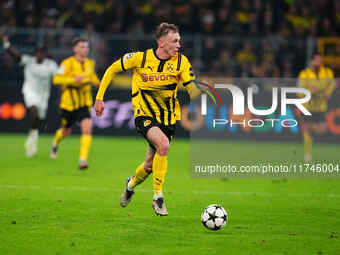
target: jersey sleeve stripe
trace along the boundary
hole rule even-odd
[[[180,69],[182,56],[180,52],[178,55],[177,69],[178,72]]]
[[[185,82],[183,84],[184,87],[188,85],[192,82],[193,82],[193,80],[189,80],[191,81]]]
[[[144,68],[146,60],[147,51],[144,51],[143,53],[143,57],[141,65],[141,68]]]
[[[124,66],[123,59],[123,57],[121,57],[120,61],[121,59],[121,66],[123,71],[125,72],[126,70]]]

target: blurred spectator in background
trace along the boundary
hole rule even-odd
[[[223,7],[217,11],[217,15],[216,20],[217,18],[216,27],[217,31],[222,34],[231,34],[233,30],[233,16],[231,12],[232,10],[226,7]]]
[[[246,33],[250,30],[250,25],[257,22],[257,16],[256,14],[251,8],[250,2],[247,0],[241,0],[239,3],[239,7],[236,11],[235,15],[236,19],[236,24],[241,34]]]
[[[216,20],[215,15],[213,11],[208,9],[209,10],[202,10],[201,15],[201,20],[200,33],[204,34],[202,35],[215,34],[216,32]]]
[[[236,59],[240,64],[245,63],[251,63],[253,64],[257,62],[257,57],[255,54],[252,43],[248,41],[247,41],[245,42],[244,42],[243,46],[240,51],[236,54]]]
[[[219,32],[247,35],[249,31],[257,31],[257,35],[279,32],[283,24],[287,21],[291,24],[294,34],[301,35],[308,35],[315,23],[322,24],[332,24],[332,32],[339,28],[340,4],[338,0],[315,1],[312,6],[309,1],[301,0],[297,1],[273,0],[264,1],[258,0],[253,1],[243,0],[237,3],[230,0],[219,1],[207,0],[193,0],[189,1],[173,0],[169,2],[162,2],[158,0],[143,1],[129,0],[124,2],[115,0],[91,0],[81,1],[59,0],[55,1],[29,0],[8,0],[1,3],[0,16],[1,24],[15,24],[20,27],[41,27],[41,17],[54,10],[57,27],[83,28],[89,22],[93,23],[96,31],[101,32],[112,26],[112,20],[122,25],[121,32],[125,32],[136,20],[143,23],[143,27],[147,28],[147,34],[153,30],[152,25],[165,20],[176,21],[186,33],[202,32],[211,34]],[[197,27],[197,22],[201,23],[202,27]],[[324,31],[319,31],[319,35]]]
[[[218,56],[218,52],[216,44],[216,39],[215,39],[211,37],[205,37],[203,41],[202,60],[204,64],[203,67],[203,72],[207,72],[211,71],[211,67],[213,63],[217,57]]]
[[[219,56],[217,60],[213,62],[213,69],[216,70],[217,75],[219,76],[234,77],[235,75],[236,67],[237,65],[236,61],[232,59],[231,51],[227,49],[222,49]]]
[[[338,36],[340,33],[340,1],[336,1],[335,4],[335,8],[333,8],[333,15],[332,15],[334,19],[335,22],[336,32]]]
[[[0,4],[0,22],[1,26],[16,26],[16,13],[14,9],[14,1],[2,1]]]
[[[42,32],[46,42],[50,49],[57,53],[59,59],[69,54],[68,47],[69,37],[84,34],[89,37],[92,45],[99,44],[103,41],[103,45],[114,49],[104,52],[114,59],[122,54],[127,49],[143,49],[152,46],[151,38],[143,41],[136,38],[150,36],[155,24],[166,21],[178,24],[186,39],[186,35],[201,36],[201,68],[196,72],[219,73],[213,60],[218,58],[219,54],[215,48],[220,46],[211,40],[227,41],[229,36],[236,40],[228,48],[231,60],[236,63],[236,74],[243,72],[242,68],[247,66],[248,74],[250,64],[243,64],[244,60],[250,62],[252,66],[259,64],[263,68],[266,64],[260,62],[266,59],[261,36],[265,36],[267,41],[271,40],[275,50],[271,53],[275,56],[271,61],[279,70],[281,75],[296,72],[304,66],[306,58],[306,40],[310,37],[314,38],[322,36],[337,36],[340,32],[340,0],[327,0],[311,2],[307,0],[269,0],[265,1],[257,0],[242,0],[238,2],[227,0],[218,1],[214,0],[172,0],[166,3],[159,0],[129,0],[125,1],[111,0],[58,0],[54,1],[32,0],[5,0],[0,3],[0,30],[5,31],[15,28],[42,28],[47,30]],[[42,36],[38,32],[30,33],[21,33],[17,32],[10,38],[18,42],[18,46],[33,48],[34,42]],[[134,38],[128,46],[123,40],[113,40],[118,33]],[[288,58],[291,63],[292,71],[281,70],[281,61]],[[239,45],[245,45],[245,39],[251,43],[251,51],[247,52],[248,45],[241,50]],[[197,43],[195,52],[189,47],[184,47],[187,52],[197,54]],[[71,32],[68,28],[85,30]],[[95,53],[94,58],[101,58],[100,53]],[[104,31],[106,35],[98,35]]]
[[[326,18],[322,19],[319,25],[320,26],[318,34],[319,36],[326,37],[336,36],[336,30],[335,32],[333,25],[332,27],[331,20],[329,18]]]

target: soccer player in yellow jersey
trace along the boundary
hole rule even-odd
[[[304,127],[302,131],[304,140],[304,158],[306,162],[312,161],[312,144],[313,140],[312,133],[322,133],[326,131],[327,127],[325,120],[325,113],[327,112],[328,104],[328,100],[330,96],[335,88],[334,74],[331,69],[326,67],[322,65],[322,57],[318,54],[313,54],[310,67],[307,68],[301,71],[299,75],[299,87],[305,88],[311,92],[311,100],[304,106],[310,111],[312,115],[304,117]]]
[[[98,86],[100,82],[95,72],[95,62],[88,58],[89,48],[89,42],[84,38],[76,38],[73,42],[73,47],[74,55],[62,61],[58,74],[54,76],[53,81],[54,84],[61,85],[62,91],[60,103],[61,115],[61,128],[57,130],[53,140],[50,155],[52,159],[56,159],[58,147],[62,139],[69,135],[73,124],[78,121],[80,122],[81,132],[80,146],[79,165],[79,169],[86,169],[88,166],[87,160],[89,151],[91,146],[92,136],[92,123],[90,114],[90,110],[93,103],[92,99],[91,84],[97,85]]]
[[[152,204],[156,215],[166,216],[168,213],[164,202],[162,190],[168,165],[168,154],[171,141],[175,134],[175,127],[176,121],[180,119],[180,106],[177,97],[178,84],[181,82],[190,94],[196,87],[194,81],[195,77],[192,71],[191,65],[186,57],[179,52],[180,46],[180,37],[178,27],[172,24],[163,23],[158,26],[156,33],[156,38],[158,45],[158,49],[149,49],[143,52],[126,53],[123,57],[116,61],[106,70],[96,97],[95,108],[97,115],[101,115],[104,109],[103,97],[105,92],[115,75],[119,72],[133,69],[132,86],[132,104],[134,111],[136,130],[148,141],[149,145],[146,155],[145,161],[138,166],[134,176],[127,179],[126,186],[121,198],[121,206],[125,207],[129,203],[134,192],[134,188],[145,180],[152,171],[153,175],[153,181],[154,195]]]

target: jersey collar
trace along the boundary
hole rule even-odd
[[[156,53],[156,49],[154,48],[152,48],[153,53],[156,58],[160,61],[165,61],[163,62],[170,60],[171,58],[171,57],[166,59],[162,59],[158,57]]]

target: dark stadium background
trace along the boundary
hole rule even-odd
[[[1,1],[0,34],[8,34],[12,43],[23,53],[31,53],[37,45],[47,45],[51,57],[59,62],[72,53],[71,44],[73,36],[82,35],[88,37],[91,44],[91,57],[95,59],[97,72],[100,78],[108,66],[125,53],[156,46],[153,35],[154,28],[162,21],[173,22],[179,25],[182,36],[182,51],[192,62],[195,74],[200,78],[211,82],[232,81],[231,77],[268,78],[296,78],[299,72],[308,65],[309,56],[317,50],[324,56],[324,62],[338,73],[340,69],[340,39],[336,38],[340,30],[340,1],[306,1],[298,0],[260,1],[200,0],[184,1],[176,0],[164,2],[159,0],[145,1],[102,1],[98,0],[78,1],[26,1]],[[20,93],[23,77],[22,68],[18,65],[2,50],[0,56],[0,73],[2,92],[0,98],[0,104],[6,107],[0,107],[0,131],[12,132],[23,132],[29,124],[27,115],[23,120],[13,116],[11,107],[23,101]],[[331,119],[328,132],[323,135],[327,141],[339,141],[340,127],[339,104],[340,88],[333,93],[330,104]],[[123,103],[129,102],[130,72],[118,76],[115,80],[113,88],[106,95]],[[54,87],[50,102],[48,120],[44,131],[50,133],[56,129],[59,121],[57,111],[58,88]],[[130,135],[135,135],[133,128],[127,119],[123,124],[107,126],[97,129],[95,133]],[[259,87],[262,92],[258,100],[265,103],[271,92],[271,84],[265,84]],[[180,123],[178,132],[179,136],[188,136],[187,125]],[[119,107],[111,110],[112,123]],[[187,98],[180,92],[181,101],[189,102]],[[236,132],[234,136],[243,137]],[[268,133],[268,137],[276,137]],[[256,139],[256,134],[251,132]]]

